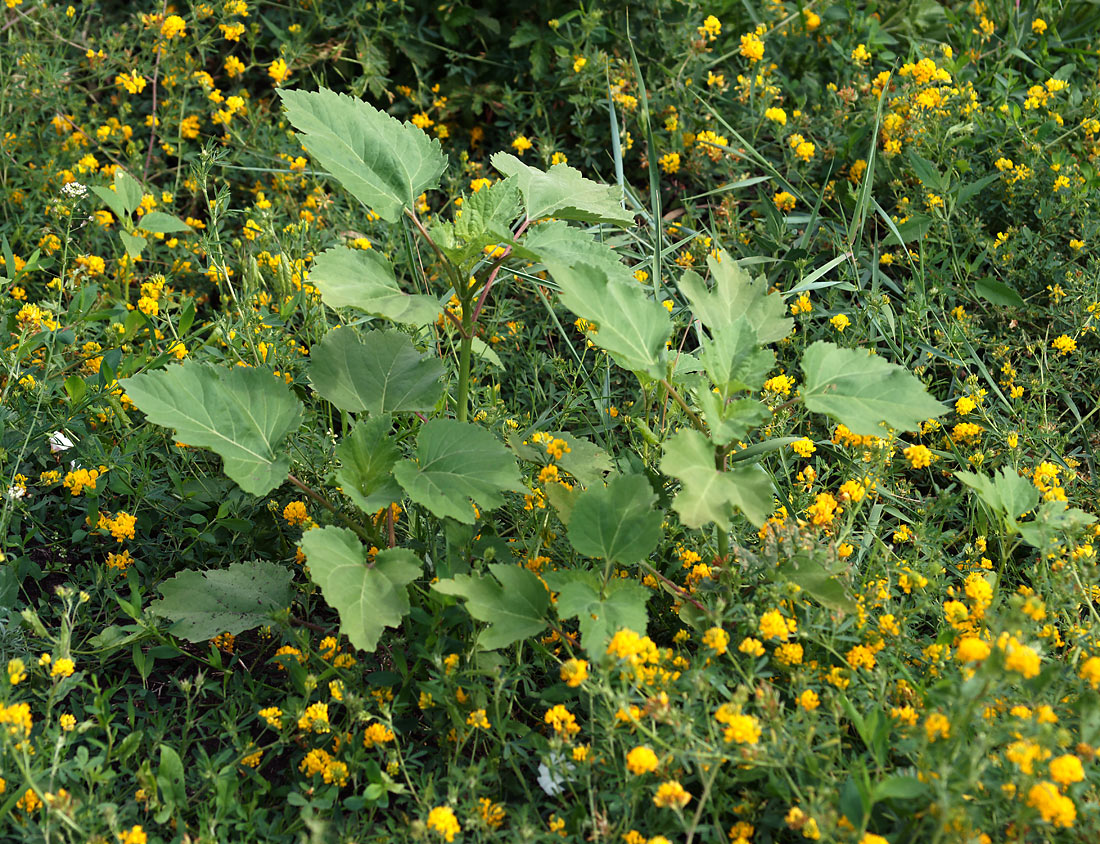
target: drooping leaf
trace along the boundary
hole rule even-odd
[[[290,462],[279,446],[285,436],[298,428],[302,417],[302,405],[283,381],[264,369],[214,366],[186,361],[181,365],[124,379],[120,383],[137,406],[152,423],[176,429],[177,439],[189,445],[210,448],[222,457],[225,473],[245,491],[254,495],[264,495],[283,482],[288,474]]]
[[[604,349],[623,367],[638,372],[644,372],[655,378],[662,378],[665,342],[672,330],[668,312],[626,273],[629,282],[609,274],[607,268],[584,263],[569,264],[556,259],[543,260],[553,279],[561,289],[561,302],[578,316],[597,324],[598,330],[589,336],[595,344]]]
[[[489,650],[500,648],[541,633],[547,625],[546,616],[550,603],[550,595],[538,576],[521,566],[515,565],[492,564],[487,566],[494,577],[487,577],[461,574],[433,584],[433,590],[465,600],[467,610],[473,618],[491,625],[478,636],[478,645]]]
[[[657,497],[647,479],[639,474],[616,477],[605,487],[592,487],[579,496],[574,507],[568,530],[569,541],[578,552],[594,558],[623,563],[635,563],[647,557],[660,540],[662,514],[653,508]]]
[[[323,88],[316,92],[278,89],[287,117],[311,156],[340,182],[346,190],[388,222],[396,222],[405,208],[412,208],[419,193],[436,188],[448,162],[439,142],[411,124],[401,122],[361,100]]]
[[[610,223],[626,227],[633,223],[633,215],[621,207],[621,189],[585,179],[579,171],[565,164],[558,164],[545,171],[527,165],[511,154],[499,152],[491,156],[490,161],[495,168],[506,176],[513,177],[523,197],[528,218],[533,221],[548,217],[594,223]]]
[[[335,480],[345,494],[364,512],[372,513],[402,499],[403,493],[393,477],[392,468],[401,455],[397,445],[389,435],[392,421],[388,415],[382,415],[358,423],[336,448],[336,455],[341,464],[335,475]]]
[[[440,312],[440,304],[433,296],[419,294],[407,294],[400,289],[391,263],[375,249],[363,250],[340,246],[327,249],[316,257],[310,269],[309,282],[320,291],[323,301],[331,307],[352,307],[373,316],[379,316],[401,324],[423,326],[432,323]]]
[[[544,262],[550,260],[570,265],[581,262],[604,268],[611,279],[637,285],[636,281],[619,257],[607,242],[597,240],[588,232],[559,220],[542,223],[530,229],[523,240],[521,254]]]
[[[310,379],[318,393],[341,409],[353,412],[367,411],[373,414],[432,410],[442,393],[444,368],[437,359],[420,353],[406,335],[394,330],[376,330],[368,332],[360,339],[351,327],[340,327],[332,330],[311,350]]]
[[[174,216],[160,211],[152,211],[142,216],[138,223],[139,228],[151,233],[165,233],[187,232],[192,230],[190,225]]]
[[[162,598],[149,603],[149,611],[172,622],[169,633],[192,642],[205,642],[223,633],[236,634],[271,623],[273,615],[287,609],[290,603],[293,572],[287,567],[264,561],[233,563],[225,570],[183,571],[157,587]]]
[[[1000,519],[1004,522],[1007,529],[1014,533],[1017,527],[1017,521],[1021,516],[1034,508],[1039,501],[1040,491],[1029,479],[1022,477],[1008,467],[1003,467],[991,477],[966,471],[955,471],[955,477],[978,494],[983,503]]]
[[[651,592],[639,583],[612,577],[601,590],[601,579],[592,572],[574,571],[547,572],[546,578],[551,588],[559,593],[555,606],[560,619],[578,618],[582,644],[593,658],[601,658],[605,652],[608,641],[618,631],[625,628],[644,635],[648,623],[647,602]]]
[[[722,472],[715,467],[715,449],[704,435],[692,429],[683,429],[666,441],[664,453],[660,466],[661,471],[680,480],[682,487],[673,501],[673,506],[685,527],[696,528],[713,521],[723,529],[728,528],[734,510],[739,509],[756,526],[761,526],[773,509],[773,488],[769,478],[758,466],[749,466]]]
[[[755,332],[757,344],[764,345],[777,341],[789,335],[793,328],[793,320],[785,316],[786,310],[782,297],[777,294],[769,294],[765,277],[754,279],[727,253],[722,251],[717,258],[710,257],[707,262],[714,280],[714,289],[709,289],[699,274],[689,270],[682,276],[679,287],[691,304],[694,313],[712,333],[744,316]]]
[[[321,589],[326,602],[337,610],[340,616],[340,629],[354,646],[369,652],[374,650],[385,628],[398,626],[409,610],[407,586],[421,574],[421,563],[413,553],[405,549],[395,548],[379,552],[372,563],[368,563],[364,547],[352,531],[333,526],[308,530],[302,535],[301,546],[306,556],[311,578]]]
[[[450,517],[467,524],[475,522],[475,505],[485,512],[504,504],[503,491],[524,492],[515,460],[504,445],[489,432],[475,425],[446,419],[435,419],[423,424],[418,435],[415,460],[404,460],[394,466],[394,475],[411,499],[427,508],[438,517]]]
[[[881,422],[899,431],[919,430],[922,421],[942,415],[946,410],[945,406],[930,396],[919,379],[904,368],[862,350],[841,348],[832,343],[818,341],[804,351],[801,363],[804,379],[801,392],[805,405],[809,410],[826,414],[841,422],[857,435],[882,435]]]

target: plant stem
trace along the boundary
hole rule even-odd
[[[473,333],[472,319],[469,314],[468,305],[463,304],[462,333],[459,355],[459,376],[456,414],[458,421],[463,422],[467,421],[468,413],[468,401]]]
[[[373,537],[360,525],[348,517],[324,497],[309,487],[294,475],[290,473],[288,480],[314,501],[327,509],[354,531],[360,539],[369,544],[374,544]]]
[[[666,377],[659,381],[668,393],[684,411],[689,418],[696,429],[705,434],[706,429],[703,423],[696,413],[694,412],[679,393],[670,383]]]

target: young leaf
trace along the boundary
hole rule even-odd
[[[388,415],[381,415],[358,423],[336,448],[336,455],[342,465],[335,475],[335,480],[345,494],[364,512],[372,513],[402,499],[403,493],[393,478],[392,468],[400,457],[399,448],[389,436],[392,420]]]
[[[543,261],[560,290],[562,303],[577,315],[598,325],[598,330],[590,337],[594,343],[608,352],[622,367],[638,372],[644,372],[655,378],[662,378],[665,342],[671,332],[669,314],[662,306],[647,295],[646,290],[627,274],[629,282],[609,274],[607,268],[585,263],[568,263],[555,258]]]
[[[594,573],[578,571],[557,571],[547,573],[546,578],[552,589],[558,592],[558,599],[555,605],[559,618],[578,617],[582,643],[592,658],[601,658],[606,650],[607,643],[614,634],[624,628],[643,634],[648,624],[646,604],[651,593],[641,584],[613,577],[604,585],[601,593],[601,581]]]
[[[432,323],[441,311],[439,303],[433,296],[421,294],[407,294],[400,289],[391,263],[376,250],[361,250],[336,245],[316,257],[310,270],[309,282],[320,291],[324,303],[331,307],[352,307],[373,316],[379,316],[398,323],[420,327]]]
[[[438,517],[450,517],[466,524],[473,524],[475,520],[475,506],[483,510],[491,510],[503,504],[502,491],[525,492],[515,461],[504,445],[489,432],[475,425],[446,419],[434,419],[424,424],[418,433],[416,459],[399,462],[394,466],[394,475],[411,499],[427,508]]]
[[[478,636],[478,645],[489,650],[498,649],[541,633],[547,625],[545,618],[550,604],[550,594],[537,575],[518,565],[490,564],[489,568],[494,578],[460,574],[433,584],[432,589],[443,594],[465,599],[467,611],[474,619],[491,624]]]
[[[522,209],[522,200],[518,187],[513,179],[505,179],[471,194],[463,202],[461,216],[456,219],[454,225],[455,235],[470,242],[484,235],[489,235],[508,242],[513,241],[511,227]]]
[[[755,332],[757,344],[766,345],[787,337],[793,328],[793,320],[785,316],[786,310],[782,297],[777,294],[769,294],[766,279],[762,276],[754,280],[728,253],[722,251],[718,259],[711,257],[707,260],[715,285],[712,291],[697,273],[689,270],[682,276],[679,286],[681,291],[690,302],[694,313],[713,333],[744,316]]]
[[[409,610],[407,586],[421,574],[421,562],[407,549],[395,548],[378,552],[372,565],[368,564],[363,546],[352,531],[332,526],[308,530],[301,538],[301,547],[306,556],[312,579],[321,589],[325,599],[340,615],[340,628],[353,646],[369,652],[374,650],[385,628],[398,626]]]
[[[594,558],[623,563],[634,563],[645,559],[658,543],[662,534],[660,511],[653,509],[657,498],[647,479],[639,474],[615,478],[605,487],[594,487],[581,494],[575,503],[568,530],[569,541],[578,552]]]
[[[376,330],[368,332],[360,339],[351,327],[338,327],[328,332],[311,353],[310,379],[317,392],[342,410],[353,412],[367,411],[374,415],[398,412],[427,411],[434,407],[443,390],[444,367],[437,359],[421,354],[406,335],[394,330]]]
[[[116,169],[114,175],[114,191],[119,198],[124,214],[117,215],[121,218],[128,216],[136,210],[140,204],[144,193],[141,184],[123,169]]]
[[[289,457],[275,451],[285,436],[298,428],[302,417],[302,405],[285,383],[264,369],[214,366],[187,361],[160,371],[138,375],[119,382],[150,422],[175,429],[177,439],[189,445],[210,448],[222,457],[226,474],[248,493],[259,496],[265,495],[285,480],[289,470]]]
[[[413,207],[416,197],[424,191],[436,188],[448,162],[438,139],[433,139],[413,125],[401,122],[361,100],[323,88],[316,92],[278,89],[289,121],[299,133],[300,139],[312,157],[339,181],[346,190],[388,222],[396,222],[404,209]]]
[[[584,178],[579,171],[565,164],[553,165],[547,172],[528,166],[511,154],[498,152],[490,157],[491,164],[505,176],[513,177],[523,197],[528,217],[532,222],[547,217],[593,223],[610,223],[625,227],[633,224],[634,215],[623,209],[621,203],[622,189],[601,184]]]
[[[270,623],[273,615],[288,608],[290,603],[293,572],[284,566],[264,561],[234,563],[224,570],[197,571],[191,570],[181,572],[158,587],[162,599],[150,602],[149,611],[172,622],[169,633],[192,642],[205,642],[223,633],[237,634]]]
[[[801,392],[805,405],[809,410],[826,414],[841,422],[857,435],[882,435],[882,422],[899,431],[916,431],[924,420],[939,416],[946,412],[945,406],[930,396],[918,378],[902,367],[859,349],[845,349],[824,341],[818,341],[804,351],[801,363],[804,379]]]
[[[966,471],[955,471],[955,477],[978,494],[979,498],[1014,532],[1019,518],[1034,508],[1039,501],[1040,491],[1029,479],[1021,477],[1013,470],[1003,467],[990,478],[983,475]]]
[[[771,418],[771,411],[760,402],[754,399],[743,398],[730,401],[715,393],[705,385],[694,391],[696,401],[702,412],[713,442],[724,445],[744,438],[750,430]]]
[[[715,521],[721,529],[727,529],[734,509],[740,509],[755,526],[761,526],[773,509],[773,489],[770,479],[759,467],[751,466],[723,472],[716,469],[714,447],[703,434],[691,429],[682,429],[665,443],[664,453],[660,466],[661,471],[681,481],[682,487],[672,503],[685,527],[696,528]]]
[[[712,336],[703,340],[699,356],[700,362],[713,383],[724,395],[745,390],[754,391],[761,387],[775,361],[775,354],[769,349],[758,348],[755,330],[744,315],[725,325],[712,329]]]

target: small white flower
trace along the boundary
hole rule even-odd
[[[556,796],[564,792],[563,784],[567,780],[565,773],[571,772],[575,766],[564,762],[565,757],[561,754],[555,753],[550,756],[549,760],[556,770],[551,770],[546,763],[539,762],[537,783],[548,796]]]
[[[78,182],[73,181],[66,184],[62,187],[62,192],[65,197],[77,199],[86,196],[88,191],[86,186]]]
[[[25,486],[19,485],[14,485],[9,488],[7,495],[9,499],[14,501],[22,499],[26,494],[27,491]]]
[[[61,431],[56,431],[50,436],[49,441],[51,453],[57,453],[65,451],[73,447],[74,443]]]

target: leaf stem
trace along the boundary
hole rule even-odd
[[[668,393],[684,411],[689,418],[696,429],[705,434],[707,433],[706,428],[702,421],[686,402],[680,394],[671,384],[667,378],[662,378],[659,383],[665,388]]]
[[[374,541],[372,536],[360,525],[348,517],[326,498],[312,489],[294,475],[290,473],[288,480],[310,498],[331,512],[357,534],[363,541],[373,545]]]
[[[496,277],[503,263],[512,251],[512,247],[508,246],[499,258],[492,269],[473,312],[473,324],[476,324],[489,292],[493,285]],[[530,224],[530,218],[525,216],[523,221],[512,237],[519,238]]]

